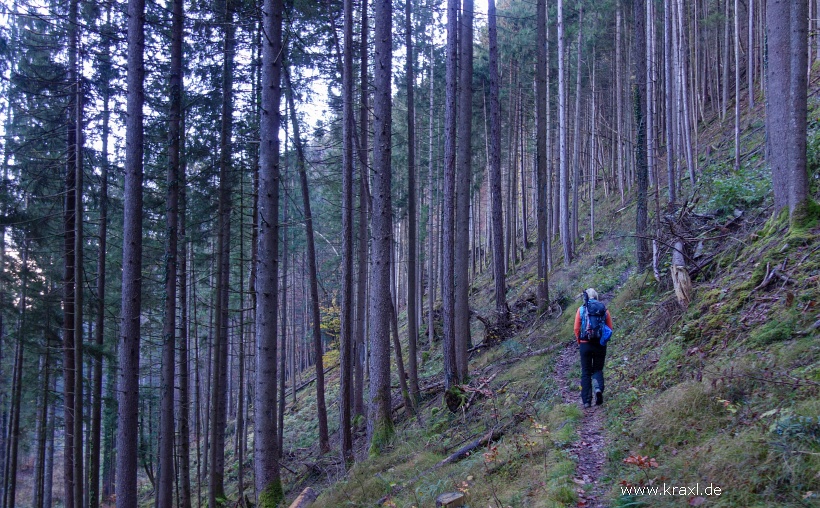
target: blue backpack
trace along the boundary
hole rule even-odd
[[[603,303],[594,299],[590,300],[585,290],[584,295],[584,303],[582,315],[582,325],[581,338],[590,342],[598,342],[601,346],[605,346],[610,339],[613,331],[606,324],[606,320],[607,308]]]

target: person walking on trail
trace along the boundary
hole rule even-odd
[[[584,293],[584,304],[577,310],[574,326],[575,337],[579,345],[581,369],[581,396],[584,408],[591,407],[593,393],[595,397],[595,404],[600,406],[603,402],[604,380],[603,371],[606,353],[606,344],[611,335],[613,326],[611,316],[605,305],[598,300],[598,292],[594,289],[589,287]]]

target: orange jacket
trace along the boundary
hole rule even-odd
[[[580,311],[583,306],[579,307],[576,313],[574,325],[574,331],[576,339],[580,344],[581,324],[581,320]],[[614,330],[612,320],[608,309],[606,315],[606,322],[607,326]]]

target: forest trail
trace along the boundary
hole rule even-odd
[[[578,485],[577,492],[579,497],[578,506],[592,508],[605,508],[609,506],[603,500],[605,489],[600,480],[603,473],[605,457],[605,444],[603,424],[605,406],[595,406],[583,410],[584,414],[578,430],[578,439],[570,446],[577,459],[576,472],[574,480]],[[573,377],[572,372],[579,369],[579,356],[577,343],[573,339],[559,354],[554,376],[562,396],[563,404],[580,404],[580,392],[578,388],[579,380]]]

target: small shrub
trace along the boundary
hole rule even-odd
[[[715,211],[719,214],[731,213],[736,208],[748,208],[761,204],[771,190],[770,178],[761,169],[742,167],[738,172],[734,172],[728,162],[708,166],[703,172],[704,178],[707,182],[706,187],[711,189],[711,194],[705,205],[708,210]]]

